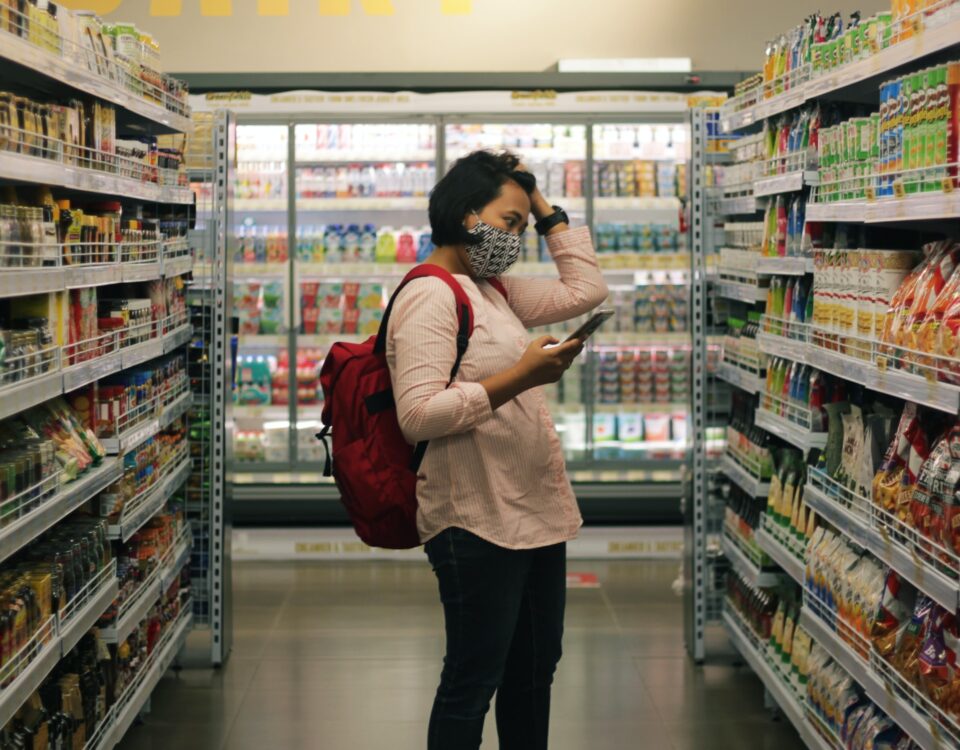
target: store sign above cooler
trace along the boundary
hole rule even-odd
[[[386,114],[391,115],[467,113],[490,114],[506,113],[585,114],[624,113],[661,113],[681,115],[687,111],[689,99],[687,95],[667,92],[614,91],[560,92],[551,90],[448,92],[425,94],[410,92],[331,92],[302,90],[266,95],[252,94],[248,92],[220,92],[191,96],[191,106],[196,111],[211,111],[224,108],[235,111],[239,114],[302,115]]]

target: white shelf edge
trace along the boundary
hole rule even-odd
[[[18,676],[8,685],[0,690],[0,726],[5,726],[49,674],[60,659],[60,642],[56,633],[55,614],[41,627],[50,627],[50,640],[42,646],[38,653]]]
[[[960,583],[953,581],[939,571],[917,563],[908,550],[885,540],[878,532],[867,525],[865,521],[829,497],[814,485],[806,483],[803,497],[809,506],[860,546],[868,550],[883,563],[892,568],[919,589],[950,611],[956,611],[960,605]]]
[[[848,64],[798,85],[789,91],[742,110],[731,112],[721,119],[721,128],[726,134],[798,106],[807,101],[826,94],[839,91],[863,81],[880,75],[923,57],[955,45],[960,37],[960,20],[954,20],[925,30],[909,40],[891,46],[863,60]]]
[[[57,496],[7,527],[0,530],[0,562],[11,556],[113,482],[122,477],[122,462],[115,458],[107,457],[100,466],[93,469],[70,484],[61,485],[60,491]]]
[[[155,656],[141,678],[138,674],[138,683],[128,697],[121,697],[117,705],[123,705],[117,715],[110,714],[109,719],[113,724],[96,750],[106,750],[119,744],[137,716],[162,676],[172,663],[183,646],[193,622],[192,603],[189,599],[184,605],[177,624],[172,626],[169,638],[154,651]]]
[[[756,498],[765,497],[769,494],[770,482],[760,480],[752,475],[731,456],[725,453],[721,460],[721,468],[726,476],[750,496]]]
[[[778,573],[761,571],[746,555],[734,541],[728,538],[727,534],[721,534],[721,548],[735,570],[754,588],[765,588],[775,586],[781,581],[781,577]]]
[[[804,734],[806,722],[803,704],[796,699],[786,684],[778,676],[762,654],[758,653],[742,631],[734,616],[725,611],[721,614],[729,637],[738,651],[763,684],[767,691],[773,698],[783,713],[802,736]]]
[[[52,160],[4,151],[0,151],[0,176],[9,180],[77,190],[90,193],[135,199],[165,204],[189,205],[193,203],[193,192],[187,187],[164,186],[100,172],[96,170],[64,165]]]
[[[59,630],[61,645],[61,655],[66,656],[97,621],[111,603],[116,599],[119,589],[116,574],[116,559],[112,559],[109,568],[112,573],[103,585],[91,596],[90,601],[67,622],[60,621]]]
[[[133,631],[160,596],[159,577],[159,569],[151,575],[138,592],[133,604],[121,614],[119,614],[113,627],[105,627],[100,629],[100,635],[104,643],[111,644],[122,643]]]
[[[795,558],[793,554],[780,543],[778,539],[765,528],[764,529],[762,521],[757,530],[756,537],[758,545],[771,559],[795,581],[802,586],[805,576],[803,563]]]
[[[122,455],[157,433],[159,429],[159,420],[155,417],[138,423],[115,437],[100,439],[108,454],[115,455]]]
[[[62,394],[63,382],[61,373],[58,369],[21,383],[16,383],[4,386],[0,390],[0,419],[4,419]]]
[[[161,509],[187,478],[192,468],[192,459],[187,455],[167,476],[162,479],[150,490],[130,519],[121,519],[119,524],[110,524],[108,534],[109,538],[126,542],[135,533]]]
[[[813,432],[806,430],[784,418],[761,408],[757,408],[755,414],[755,424],[765,430],[777,436],[806,453],[815,448],[822,449],[826,446],[827,432]]]
[[[62,82],[79,92],[86,93],[177,133],[191,133],[193,126],[189,116],[180,115],[124,89],[108,79],[84,68],[76,61],[66,56],[58,56],[10,33],[3,33],[0,58],[32,69],[55,81]]]
[[[746,371],[728,362],[721,361],[718,364],[716,372],[717,377],[734,386],[753,394],[759,393],[763,388],[763,381],[760,376]]]
[[[805,364],[809,363],[809,356],[808,352],[809,346],[806,342],[789,339],[769,332],[759,331],[756,337],[758,347],[763,353],[792,360]]]

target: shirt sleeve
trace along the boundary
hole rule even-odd
[[[559,279],[535,279],[505,276],[500,279],[508,293],[508,302],[520,321],[529,328],[565,321],[588,312],[601,304],[607,299],[609,291],[598,266],[589,227],[581,227],[547,236],[546,243],[559,271]]]
[[[493,415],[486,389],[479,383],[457,382],[447,387],[456,357],[456,340],[458,321],[453,293],[445,283],[436,279],[420,279],[405,287],[397,297],[390,317],[388,335],[388,356],[392,351],[391,376],[399,424],[407,441],[411,444],[469,431]]]

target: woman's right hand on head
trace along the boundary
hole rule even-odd
[[[530,344],[516,366],[521,377],[530,387],[534,387],[556,382],[560,379],[583,349],[583,343],[577,339],[560,344],[556,338],[549,336],[542,336]]]

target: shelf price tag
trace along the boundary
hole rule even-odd
[[[876,191],[874,186],[870,185],[865,187],[865,197],[868,202],[876,202]]]
[[[893,182],[893,187],[894,195],[898,198],[904,198],[906,194],[905,191],[905,187],[902,179],[898,179]]]
[[[944,177],[942,183],[942,189],[944,193],[949,194],[954,191],[954,183],[952,177]]]

